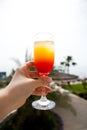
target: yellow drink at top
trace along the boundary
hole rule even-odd
[[[54,62],[54,47],[53,43],[54,45],[53,41],[36,41],[34,45],[34,59],[35,65],[40,75],[44,75],[42,74],[46,75],[50,74],[49,73],[52,69]]]

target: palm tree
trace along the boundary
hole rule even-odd
[[[31,53],[30,55],[27,48],[25,55],[25,62],[31,61],[33,59]]]
[[[65,67],[65,71],[68,73],[70,73],[70,66],[73,65],[74,66],[78,63],[74,62],[73,63],[73,59],[72,56],[67,56],[65,59],[65,61],[60,62],[61,65]]]

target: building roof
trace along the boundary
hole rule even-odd
[[[76,75],[69,74],[61,72],[55,71],[53,75],[52,73],[52,78],[55,80],[74,80],[78,79],[78,76]]]

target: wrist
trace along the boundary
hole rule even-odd
[[[12,110],[13,112],[13,106],[11,101],[9,100],[11,100],[9,90],[7,86],[6,88],[5,88],[1,90],[0,91],[0,120],[4,119]]]

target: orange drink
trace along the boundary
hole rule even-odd
[[[53,35],[49,33],[39,33],[35,35],[34,46],[34,63],[37,70],[39,74],[39,78],[45,76],[43,77],[47,76],[48,76],[48,75],[51,71],[53,67],[54,63],[54,48]],[[47,110],[51,109],[55,107],[55,102],[51,100],[48,100],[45,94],[45,85],[42,89],[42,95],[40,99],[38,100],[33,101],[32,104],[33,107],[39,110]]]
[[[39,75],[48,75],[52,69],[54,62],[54,44],[53,46],[54,42],[52,41],[47,41],[49,40],[45,41],[47,40],[43,41],[36,41],[34,45],[34,59],[35,65],[39,73]]]

